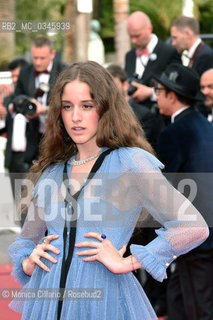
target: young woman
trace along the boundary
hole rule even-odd
[[[166,268],[176,257],[189,251],[207,238],[209,229],[198,211],[177,191],[165,179],[160,170],[163,166],[152,154],[152,150],[133,114],[110,74],[102,67],[94,62],[74,63],[60,75],[52,93],[47,129],[41,147],[41,155],[39,161],[31,169],[31,179],[35,184],[31,197],[25,224],[21,233],[8,250],[14,265],[14,277],[29,291],[35,289],[36,298],[30,299],[26,296],[25,301],[12,301],[11,307],[22,314],[23,319],[43,320],[52,319],[95,320],[105,319],[152,320],[157,318],[143,290],[131,271],[143,267],[156,279],[162,282],[166,277]],[[128,242],[140,217],[143,221],[143,208],[163,227],[156,232],[158,237],[146,246],[131,245],[131,256],[123,257]]]

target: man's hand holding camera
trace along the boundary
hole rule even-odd
[[[137,73],[134,73],[132,77],[128,79],[129,85],[129,87],[127,91],[128,96],[129,96],[138,102],[141,102],[153,96],[154,92],[153,88],[142,84]]]
[[[143,84],[137,83],[139,82],[132,81],[131,84],[138,89],[131,95],[132,98],[138,102],[143,101],[151,97],[152,97],[153,93],[153,88],[151,87],[149,87]]]
[[[48,110],[48,107],[40,103],[40,102],[33,98],[27,98],[29,97],[22,95],[18,95],[13,101],[13,103],[10,103],[8,107],[9,111],[12,113],[16,113],[16,114],[20,113],[26,117],[28,119],[33,119],[37,117],[41,114],[46,114]]]
[[[12,106],[9,107],[9,110],[16,113],[20,113],[29,119],[33,119],[37,117],[42,114],[46,114],[48,110],[48,107],[38,101],[37,98],[28,97],[28,96],[22,94],[17,96],[16,96],[13,101]],[[41,83],[35,94],[36,97],[41,97],[49,92],[49,85],[42,83]]]

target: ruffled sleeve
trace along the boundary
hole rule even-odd
[[[157,280],[162,281],[167,277],[166,270],[170,263],[179,256],[186,253],[202,243],[209,236],[209,231],[206,223],[195,207],[177,190],[169,183],[158,168],[162,166],[155,157],[144,152],[131,153],[131,157],[134,164],[132,175],[132,182],[136,186],[137,192],[136,200],[141,207],[146,209],[153,219],[149,227],[156,227],[156,221],[162,225],[161,229],[156,230],[157,237],[146,246],[132,244],[130,247],[131,252],[141,264],[143,268],[153,276]]]
[[[14,243],[12,243],[8,250],[9,256],[14,266],[13,272],[12,273],[17,281],[22,285],[24,285],[30,280],[30,276],[26,275],[23,270],[22,266],[22,262],[25,258],[29,257],[32,252],[37,245],[45,235],[47,228],[44,211],[47,205],[47,203],[52,202],[56,199],[59,188],[58,187],[62,180],[62,176],[64,164],[52,164],[45,169],[38,180],[34,187],[32,191],[32,200],[28,208],[27,214],[24,225],[20,234],[16,239]]]
[[[32,252],[41,239],[45,234],[46,228],[46,224],[44,220],[44,210],[42,206],[40,208],[38,201],[38,193],[40,182],[41,184],[43,180],[43,176],[41,176],[34,188],[33,193],[33,199],[30,204],[28,210],[24,225],[21,232],[16,239],[14,243],[11,244],[8,250],[8,254],[14,266],[12,274],[15,278],[22,286],[26,284],[30,279],[30,276],[24,273],[22,266],[22,262],[25,258],[29,257]]]
[[[26,243],[27,248],[20,248],[17,253],[15,258],[13,258],[14,250],[15,249],[13,245],[10,246],[8,251],[14,266],[12,273],[12,274],[16,280],[20,283],[21,286],[25,285],[30,279],[30,278],[31,277],[24,273],[22,266],[22,262],[24,259],[29,257],[35,247],[35,243],[31,243],[32,247],[30,249],[29,244]]]
[[[30,279],[30,276],[24,273],[22,266],[22,262],[25,258],[29,257],[32,252],[42,237],[44,237],[46,229],[46,225],[43,218],[43,209],[39,208],[35,205],[35,201],[32,201],[29,207],[27,216],[23,227],[21,232],[17,238],[16,238],[15,242],[10,245],[8,252],[10,258],[14,266],[13,272],[12,273],[15,278],[21,285],[25,285]]]

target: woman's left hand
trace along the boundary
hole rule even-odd
[[[78,243],[74,246],[79,247],[89,247],[94,248],[78,252],[77,253],[78,256],[84,256],[86,255],[90,257],[83,257],[83,261],[93,261],[97,260],[106,266],[111,272],[116,273],[126,273],[132,271],[131,259],[127,258],[123,258],[124,252],[125,254],[127,243],[119,250],[116,249],[110,240],[106,239],[102,239],[101,234],[94,232],[90,232],[84,235],[84,236],[88,238],[95,238],[101,242],[93,241],[86,241]]]

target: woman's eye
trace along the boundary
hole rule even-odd
[[[64,105],[63,104],[62,109],[67,110],[68,110],[72,107],[69,105]]]
[[[85,109],[89,109],[93,108],[93,105],[83,105],[82,107]]]

